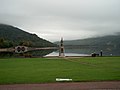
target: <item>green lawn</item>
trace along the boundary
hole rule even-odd
[[[0,84],[7,84],[24,83],[41,83],[52,82],[56,82],[56,78],[69,78],[74,80],[72,81],[92,81],[111,80],[120,80],[120,57],[94,57],[96,58],[89,57],[86,57],[82,58],[64,58],[66,59],[60,58],[55,58],[51,59],[47,58],[32,58],[28,59],[24,58],[14,58],[4,59],[0,59]]]

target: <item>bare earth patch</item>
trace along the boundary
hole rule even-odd
[[[7,85],[0,85],[0,90],[120,90],[120,81],[105,81],[103,82],[80,82],[66,83],[55,83],[41,84],[21,84]]]

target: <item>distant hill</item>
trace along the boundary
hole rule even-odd
[[[98,45],[96,46],[101,45],[120,45],[120,35],[112,35],[110,36],[98,37],[94,38],[82,39],[77,40],[65,41],[64,42],[65,45]]]
[[[105,55],[109,55],[112,54],[110,55],[120,56],[120,33],[116,34],[118,35],[112,35],[100,37],[93,38],[83,39],[74,40],[64,41],[65,48],[67,49],[66,52],[82,53],[89,54],[93,52],[99,53],[102,49]],[[54,42],[57,44],[58,44],[58,42]]]
[[[16,27],[10,25],[0,24],[0,38],[3,38],[8,41],[12,42],[13,46],[20,45],[18,44],[23,43],[27,42],[25,43],[29,42],[31,45],[29,46],[36,47],[45,47],[50,46],[48,47],[53,46],[54,46],[56,45],[46,40],[39,37],[35,34],[32,34],[24,31]]]

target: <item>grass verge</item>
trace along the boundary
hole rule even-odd
[[[94,57],[96,58],[89,57],[85,57],[83,58],[54,58],[56,59],[50,58],[14,58],[4,59],[0,59],[0,84],[4,84],[29,83],[43,83],[56,82],[56,78],[69,78],[76,82],[79,81],[99,81],[116,80],[120,80],[120,57]]]

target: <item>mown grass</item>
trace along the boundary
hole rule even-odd
[[[120,80],[120,57],[94,57],[96,58],[89,57],[85,57],[83,58],[50,58],[52,59],[48,58],[14,58],[4,59],[0,59],[0,84],[7,84],[26,83],[43,83],[56,82],[56,78],[69,78],[74,80],[72,81],[91,81],[116,80]]]

